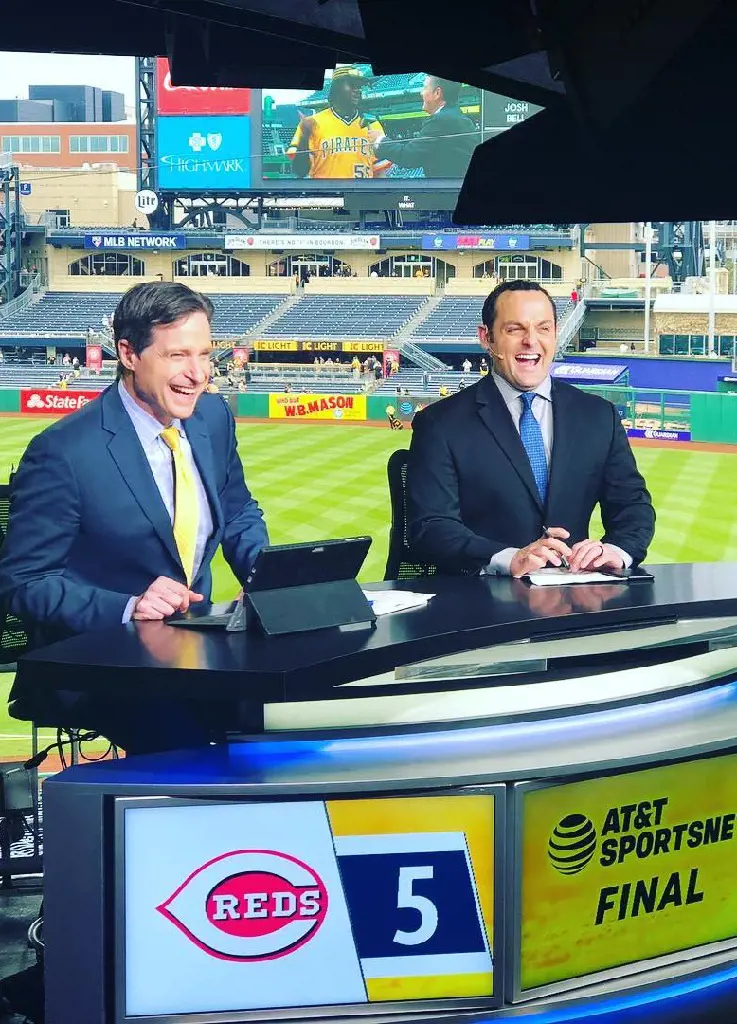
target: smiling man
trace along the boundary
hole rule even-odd
[[[615,407],[607,401],[549,377],[556,348],[556,308],[549,294],[537,283],[521,280],[502,283],[485,300],[478,340],[492,358],[493,372],[475,385],[425,409],[414,417],[407,481],[409,543],[418,559],[436,564],[443,573],[482,572],[520,576],[549,564],[560,565],[565,558],[573,571],[627,568],[642,561],[654,534],[655,512]],[[590,518],[598,503],[605,531],[602,538],[589,537]]]
[[[12,485],[10,522],[0,558],[0,602],[24,622],[35,645],[136,620],[161,620],[211,596],[211,561],[219,545],[238,580],[245,581],[259,550],[269,542],[262,513],[247,488],[237,447],[233,416],[221,396],[206,394],[212,355],[211,323],[213,308],[210,299],[181,284],[158,282],[137,285],[123,295],[114,314],[113,329],[118,355],[118,381],[80,411],[59,420],[31,440]],[[99,716],[80,723],[98,728]],[[115,736],[104,724],[100,729],[112,740]],[[125,720],[118,708],[115,721]],[[119,742],[131,750],[130,739]]]

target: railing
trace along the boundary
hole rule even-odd
[[[396,349],[401,355],[412,360],[420,369],[429,370],[443,370],[447,369],[446,364],[439,359],[412,342],[408,340],[398,340],[396,343]]]
[[[21,274],[21,282],[26,284],[25,291],[20,295],[6,304],[0,306],[0,323],[5,320],[25,310],[33,301],[36,295],[41,288],[40,275],[31,276],[24,273]]]
[[[566,349],[578,331],[585,316],[585,301],[579,301],[574,307],[571,313],[568,314],[562,322],[558,331],[557,356],[561,355]]]

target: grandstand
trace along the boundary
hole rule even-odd
[[[2,336],[46,333],[83,334],[89,328],[99,331],[105,315],[112,315],[120,297],[120,293],[48,292],[39,301],[0,322]],[[280,295],[221,294],[210,296],[215,309],[213,332],[214,338],[227,338],[242,335],[250,331],[274,312],[285,299]]]
[[[312,296],[308,295],[289,308],[263,331],[265,336],[294,338],[356,337],[383,339],[393,337],[416,315],[426,300],[422,298],[377,295],[369,296]]]
[[[432,341],[438,339],[467,339],[476,336],[476,328],[481,322],[481,313],[484,300],[483,297],[453,297],[444,299],[431,311],[427,318],[417,325],[412,332],[413,337]],[[554,298],[559,323],[563,320],[572,307],[570,299]]]
[[[69,366],[21,363],[14,365],[0,365],[0,388],[50,389],[56,387],[61,376],[67,377],[66,388],[91,391],[100,390],[111,383],[112,377],[88,374],[83,368],[79,377],[74,377]]]

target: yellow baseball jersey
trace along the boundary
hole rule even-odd
[[[359,112],[349,121],[344,120],[329,107],[301,121],[296,130],[286,154],[292,157],[298,151],[308,151],[310,156],[310,168],[309,177],[317,179],[354,179],[373,178],[377,159],[368,139],[368,130],[384,131],[378,121],[365,122]]]

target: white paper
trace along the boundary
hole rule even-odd
[[[373,609],[374,613],[378,616],[424,607],[434,595],[392,590],[393,591],[363,591]]]
[[[626,582],[619,577],[612,576],[602,572],[584,572],[574,573],[559,567],[548,567],[530,573],[527,577],[532,585],[539,586],[555,586],[592,583],[614,582]]]

